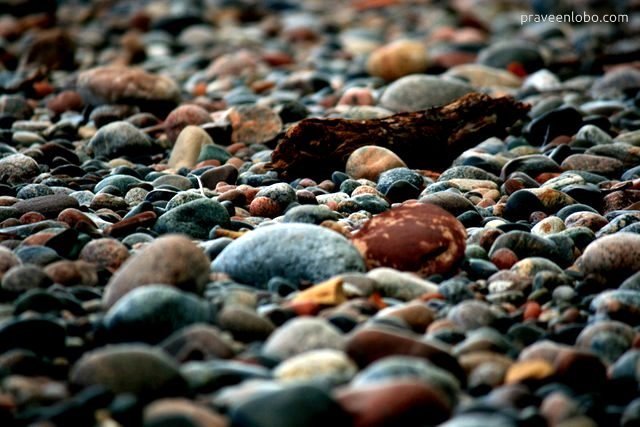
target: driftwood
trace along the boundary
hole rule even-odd
[[[358,148],[367,145],[375,145],[385,147],[396,153],[410,168],[440,170],[448,167],[459,154],[492,136],[505,137],[507,128],[526,116],[529,107],[508,97],[494,98],[483,94],[471,93],[445,106],[422,111],[396,114],[382,119],[358,120],[334,119],[305,119],[288,129],[274,150],[268,168],[278,171],[281,177],[288,179],[299,177],[328,178],[333,171],[343,170],[349,155]]]

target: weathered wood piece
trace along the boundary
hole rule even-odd
[[[359,120],[335,119],[305,119],[289,128],[277,145],[268,167],[279,172],[280,176],[286,179],[299,177],[326,178],[334,171],[343,170],[349,155],[358,148],[367,145],[378,145],[394,151],[410,168],[440,170],[448,167],[459,154],[492,136],[504,137],[509,127],[526,116],[529,107],[509,97],[493,98],[484,94],[470,93],[447,105],[417,112],[400,113],[381,119]]]

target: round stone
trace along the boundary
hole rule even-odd
[[[163,340],[176,331],[191,324],[200,323],[208,323],[215,320],[215,312],[208,302],[190,293],[180,291],[174,287],[165,285],[144,285],[130,291],[116,302],[108,311],[103,319],[103,325],[107,338],[111,342],[137,341],[155,344]]]
[[[379,77],[387,81],[391,81],[410,74],[420,73],[424,71],[429,64],[426,48],[421,42],[409,40],[396,40],[373,51],[368,58],[366,66],[367,70],[372,76]]]
[[[587,246],[578,262],[581,270],[584,274],[597,276],[606,283],[613,285],[618,285],[625,279],[640,270],[640,234],[621,232],[599,238]]]
[[[526,42],[506,40],[494,43],[480,52],[477,59],[478,63],[496,68],[507,69],[517,66],[521,68],[525,73],[529,74],[545,67],[545,62],[537,46]]]
[[[345,345],[345,339],[340,330],[324,319],[307,317],[299,317],[288,321],[277,329],[264,344],[263,352],[267,355],[278,359],[285,360],[297,355],[313,350],[343,350]]]
[[[353,243],[365,259],[369,268],[382,267],[389,267],[404,271],[412,271],[424,276],[449,273],[464,257],[466,234],[466,229],[456,218],[441,208],[431,204],[413,203],[394,208],[376,216],[366,223],[353,237]]]
[[[148,73],[140,68],[121,66],[101,66],[84,71],[79,74],[77,80],[77,90],[85,103],[95,106],[106,104],[123,104],[130,103],[138,106],[155,107],[159,105],[166,106],[174,106],[180,99],[180,90],[177,84],[169,77]]]
[[[151,142],[148,136],[130,123],[122,121],[115,121],[100,128],[90,141],[89,146],[92,150],[95,157],[111,159],[122,156],[128,155],[133,156],[143,154],[149,151],[151,147]]]
[[[110,307],[119,299],[128,292],[140,286],[157,283],[162,284],[172,285],[180,289],[198,294],[202,293],[209,277],[209,261],[205,254],[193,243],[184,236],[166,236],[158,239],[141,251],[128,259],[112,277],[108,283],[104,293],[103,303],[106,308]]]
[[[198,126],[210,122],[211,118],[208,112],[203,108],[197,105],[191,104],[185,104],[187,105],[182,105],[171,111],[165,120],[164,125],[167,137],[171,143],[174,143],[183,129],[187,126],[192,125]]]
[[[375,146],[363,146],[354,151],[349,157],[346,164],[345,171],[348,175],[354,179],[367,179],[373,181],[377,181],[379,175],[384,172],[396,168],[406,168],[406,164],[393,152],[387,148]]]
[[[3,177],[2,181],[10,185],[14,185],[27,182],[37,175],[39,174],[39,167],[37,162],[30,157],[20,154],[14,154],[1,158],[0,159],[0,175]]]
[[[449,103],[464,95],[473,91],[472,87],[458,81],[446,79],[435,76],[420,74],[415,74],[400,78],[388,86],[384,92],[380,100],[380,106],[396,112],[403,112],[424,110],[432,107],[444,105]]]
[[[177,364],[163,352],[148,346],[136,344],[123,345],[103,347],[86,354],[72,366],[70,377],[70,383],[80,388],[96,385],[101,385],[115,393],[131,393],[137,396],[148,398],[168,396],[177,396],[187,392],[187,384],[180,374]]]
[[[280,276],[295,284],[304,283],[318,283],[332,276],[347,272],[365,272],[365,265],[358,251],[341,235],[324,227],[308,224],[288,223],[265,226],[247,233],[230,244],[221,252],[212,264],[215,271],[224,272],[239,282],[266,289],[268,281],[273,277]]]
[[[311,350],[289,358],[283,362],[274,369],[274,377],[281,382],[286,383],[316,382],[322,384],[340,385],[349,382],[356,374],[358,369],[354,362],[349,359],[344,352],[332,349],[321,349],[317,350]]]
[[[221,226],[228,229],[230,223],[228,211],[218,202],[211,199],[203,198],[198,199],[182,204],[168,211],[159,217],[153,229],[160,234],[173,233],[179,233],[188,235],[196,239],[207,239],[210,231],[214,226]]]
[[[280,116],[271,109],[265,106],[249,105],[240,105],[232,108],[229,112],[228,116],[233,129],[232,138],[233,142],[238,142],[246,144],[255,144],[267,142],[275,138],[282,129],[283,124]]]
[[[126,246],[116,239],[110,238],[102,238],[93,240],[83,247],[78,257],[85,261],[90,262],[113,273],[116,271],[129,256],[129,252]]]

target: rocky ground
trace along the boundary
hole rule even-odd
[[[390,427],[640,426],[640,7],[639,2],[462,0],[452,2],[393,0],[295,1],[291,0],[87,1],[3,0],[0,9],[0,426]],[[628,24],[520,24],[521,14],[566,12],[628,13]]]

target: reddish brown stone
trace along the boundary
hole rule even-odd
[[[100,238],[92,241],[85,245],[79,255],[79,258],[85,261],[93,263],[102,268],[106,269],[112,273],[116,271],[120,266],[129,256],[129,252],[126,246],[117,240],[112,238]]]
[[[81,211],[77,209],[73,208],[68,208],[59,213],[57,220],[68,224],[70,228],[74,228],[81,231],[88,230],[97,230],[96,224],[85,214]]]
[[[157,239],[143,250],[127,260],[117,272],[113,275],[106,288],[103,300],[104,307],[109,308],[124,295],[135,288],[149,284],[164,284],[174,286],[182,290],[201,294],[208,280],[209,266],[209,261],[207,257],[197,246],[184,236],[178,235],[168,235]]]
[[[46,220],[45,216],[37,212],[27,212],[20,217],[19,220],[21,224],[30,224]]]
[[[511,250],[507,248],[500,248],[492,254],[491,258],[491,262],[497,267],[502,270],[511,268],[515,263],[519,260],[517,255]]]
[[[241,142],[247,144],[263,143],[271,140],[276,137],[281,130],[283,125],[281,119],[274,111],[267,107],[250,105],[240,105],[232,108],[228,115],[233,129],[232,138],[233,142]]]
[[[22,214],[29,212],[37,212],[48,218],[55,218],[59,213],[68,208],[77,208],[79,205],[76,199],[63,194],[55,194],[51,195],[41,196],[19,201],[12,206]]]
[[[164,417],[178,416],[186,419],[195,426],[202,427],[228,427],[228,422],[224,417],[205,406],[184,398],[167,398],[156,400],[145,408],[144,414],[145,424],[154,424],[155,422],[166,423],[166,421],[158,421],[166,419]]]
[[[200,125],[211,121],[209,114],[205,109],[199,106],[191,104],[181,105],[169,113],[164,123],[166,135],[170,142],[175,143],[176,140],[181,131],[188,125]]]
[[[69,111],[76,111],[80,112],[84,107],[84,103],[80,95],[76,91],[68,90],[61,92],[52,98],[47,102],[47,108],[54,112],[54,113],[58,115],[64,112]]]
[[[353,243],[363,256],[370,269],[384,266],[403,271],[413,271],[424,276],[447,273],[453,269],[464,256],[466,235],[466,229],[454,216],[438,206],[424,203],[413,203],[403,205],[380,214],[368,221],[354,236]]]
[[[120,221],[110,226],[105,229],[105,235],[117,237],[129,234],[139,227],[150,227],[155,223],[157,216],[155,212],[150,211],[146,212],[142,212],[138,214]]]
[[[60,284],[64,286],[88,286],[90,287],[98,285],[98,277],[95,265],[81,260],[75,261],[63,260],[47,265],[44,269],[44,271],[54,283]]]
[[[414,302],[408,304],[395,307],[391,307],[383,310],[377,315],[383,317],[394,317],[399,318],[406,322],[412,329],[414,331],[421,334],[425,333],[430,324],[435,320],[435,313],[431,309],[421,302]]]
[[[352,389],[346,388],[335,392],[336,398],[346,411],[353,416],[353,427],[376,427],[414,425],[417,420],[426,425],[436,425],[447,420],[451,414],[451,406],[443,397],[441,392],[426,384],[415,381],[396,381],[388,383]]]
[[[412,356],[424,358],[438,366],[448,371],[458,379],[463,387],[466,381],[466,375],[457,360],[443,348],[437,347],[434,343],[430,343],[420,340],[419,336],[393,332],[392,331],[370,327],[359,329],[348,338],[345,350],[349,356],[358,366],[363,367],[385,357],[396,355]]]

